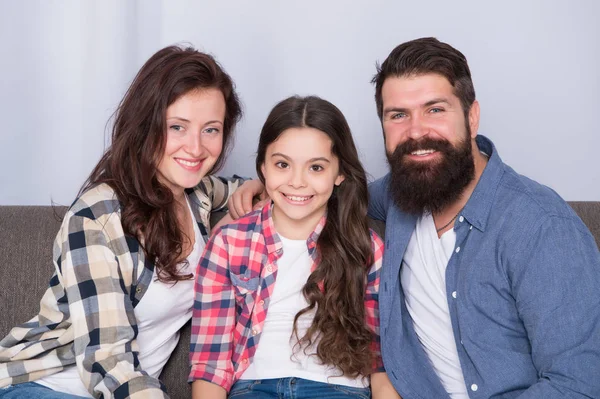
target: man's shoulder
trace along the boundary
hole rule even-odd
[[[375,180],[368,185],[370,195],[380,195],[387,194],[389,186],[389,182],[391,174],[387,173],[386,175]]]
[[[382,205],[387,208],[389,206],[390,190],[389,186],[391,176],[389,172],[387,174],[379,178],[372,182],[368,184],[369,198],[370,203],[377,203]]]
[[[499,209],[506,209],[519,218],[524,212],[530,216],[541,217],[552,217],[577,218],[576,214],[563,198],[555,191],[549,187],[516,172],[509,166],[505,165],[505,172],[500,182],[497,194],[497,201],[505,205]]]

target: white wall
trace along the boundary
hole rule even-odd
[[[134,75],[148,57],[163,46],[184,41],[215,55],[233,77],[245,106],[245,117],[237,130],[236,147],[222,173],[255,176],[253,159],[258,133],[273,104],[291,94],[317,94],[335,103],[345,114],[353,130],[366,169],[375,179],[386,172],[382,135],[373,100],[374,89],[370,83],[377,61],[383,61],[390,51],[401,42],[423,36],[434,36],[459,48],[469,60],[482,113],[480,132],[493,139],[503,159],[519,172],[552,187],[567,200],[600,200],[600,171],[597,152],[600,147],[600,130],[597,123],[600,107],[600,2],[593,0],[560,1],[556,0],[453,1],[431,0],[426,2],[386,1],[241,1],[20,1],[0,0],[0,119],[3,124],[0,135],[0,204],[69,204],[102,153],[109,133],[106,123]]]

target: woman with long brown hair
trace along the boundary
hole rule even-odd
[[[367,225],[367,179],[356,150],[349,127],[342,113],[331,102],[313,96],[288,98],[276,105],[267,118],[260,135],[255,169],[271,200],[265,206],[217,230],[208,243],[199,264],[192,327],[191,361],[194,398],[246,398],[280,397],[309,398],[370,398],[372,384],[374,398],[397,397],[383,370],[379,349],[378,295],[383,243]]]
[[[116,111],[111,144],[91,174],[65,216],[54,245],[55,272],[41,301],[39,315],[11,331],[0,343],[0,388],[0,397],[128,397],[143,398],[168,397],[158,377],[179,339],[178,331],[191,317],[196,267],[210,230],[210,212],[224,207],[230,194],[241,184],[241,180],[218,178],[210,175],[221,166],[232,141],[233,130],[241,115],[241,107],[231,79],[211,56],[189,48],[172,46],[160,50],[147,61],[136,76]]]

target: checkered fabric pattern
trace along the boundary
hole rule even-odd
[[[137,328],[134,309],[144,295],[151,281],[154,268],[153,262],[146,259],[138,241],[125,235],[121,224],[119,203],[113,190],[105,183],[85,191],[72,205],[66,215],[54,243],[54,262],[55,272],[41,301],[39,314],[28,322],[14,328],[0,343],[0,387],[31,381],[56,373],[71,365],[76,365],[83,383],[93,397],[136,398],[167,398],[165,388],[160,381],[147,375],[140,367],[137,356]],[[225,207],[230,194],[244,181],[240,178],[225,179],[209,176],[204,178],[198,187],[186,191],[196,220],[206,242],[208,238],[210,212]]]
[[[267,314],[269,301],[274,289],[277,273],[277,261],[283,253],[282,244],[275,230],[271,214],[273,205],[268,205],[216,231],[207,244],[198,268],[192,323],[191,350],[190,356],[191,370],[189,381],[201,379],[220,385],[228,391],[248,367],[256,351]],[[367,312],[366,321],[374,336],[372,347],[376,357],[373,371],[384,371],[380,353],[378,303],[380,271],[384,248],[381,239],[371,230],[374,259],[367,276],[365,307]],[[325,224],[325,215],[307,241],[308,251],[313,260],[312,271],[316,268],[318,260],[317,239]]]

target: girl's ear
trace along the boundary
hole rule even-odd
[[[336,185],[334,186],[338,186],[345,180],[345,176],[340,174],[341,175],[338,175],[334,183]]]
[[[264,161],[261,165],[261,171],[263,176],[265,176],[265,165]]]

